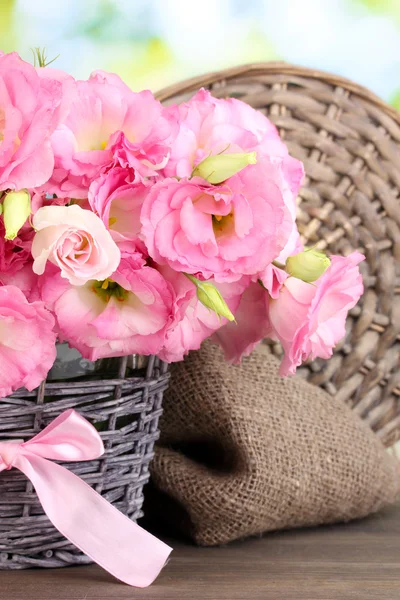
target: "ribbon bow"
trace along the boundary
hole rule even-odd
[[[105,452],[101,438],[94,427],[74,410],[70,409],[64,412],[40,433],[27,442],[0,442],[0,471],[16,468],[23,472],[34,486],[38,497],[46,514],[55,527],[70,541],[93,560],[120,580],[132,586],[146,587],[154,581],[165,564],[172,549],[136,524],[120,512],[82,480],[62,466],[46,459],[72,462],[97,459]]]

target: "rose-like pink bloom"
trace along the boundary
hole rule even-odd
[[[111,281],[101,282],[89,281],[83,286],[72,286],[51,268],[42,279],[42,297],[46,304],[55,314],[60,339],[68,342],[81,353],[83,357],[90,360],[138,353],[143,355],[156,354],[161,350],[165,336],[165,332],[173,317],[173,294],[170,286],[156,269],[146,266],[140,255],[132,255],[128,258],[123,258]]]
[[[48,206],[40,208],[33,217],[33,226],[37,232],[32,243],[32,255],[34,259],[33,270],[36,274],[41,275],[45,272],[47,260],[56,265],[60,270],[62,277],[67,279],[73,285],[83,285],[90,280],[103,280],[110,276],[117,267],[120,261],[120,251],[100,218],[89,210],[82,209],[78,204],[69,206]]]
[[[171,145],[171,155],[165,170],[166,176],[190,177],[194,167],[210,154],[214,155],[222,152],[233,153],[256,151],[258,158],[262,155],[280,157],[285,165],[285,177],[291,182],[292,188],[298,190],[303,176],[303,168],[301,162],[289,156],[287,148],[280,138],[277,129],[261,112],[254,109],[247,104],[234,98],[222,99],[214,98],[209,91],[202,89],[187,102],[168,110],[179,110],[179,132]]]
[[[0,287],[0,398],[4,397],[23,386],[30,390],[38,386],[45,377],[53,364],[56,356],[55,344],[56,336],[53,330],[54,324],[54,319],[50,312],[45,309],[43,302],[37,302],[29,303],[20,289],[12,285]]]
[[[191,350],[197,350],[203,341],[227,322],[226,318],[221,318],[214,312],[205,307],[197,298],[195,285],[182,273],[176,272],[167,266],[158,266],[158,270],[171,285],[174,292],[174,313],[173,320],[167,329],[163,347],[158,355],[161,359],[169,363],[183,360],[184,356]],[[222,284],[216,285],[233,313],[236,309],[242,293],[248,283],[248,278],[243,278],[238,282],[231,284]]]
[[[274,335],[281,341],[284,351],[284,357],[280,371],[281,375],[293,374],[298,366],[306,359],[319,357],[327,359],[332,355],[333,348],[345,334],[345,321],[349,310],[356,305],[363,291],[363,284],[358,265],[364,258],[360,253],[354,252],[346,257],[332,256],[330,266],[314,284],[309,284],[290,276],[285,282],[278,298],[269,302],[269,316]]]
[[[56,159],[55,167],[49,190],[60,196],[70,196],[76,198],[86,198],[90,183],[103,172],[113,166],[133,167],[141,177],[153,176],[165,165],[170,153],[169,143],[177,128],[177,119],[173,112],[165,110],[149,91],[134,93],[115,75],[98,71],[92,75],[88,81],[77,81],[76,86],[77,93],[67,117],[64,122],[52,136],[52,143]]]
[[[189,177],[196,165],[211,154],[256,151],[258,161],[265,155],[278,166],[281,173],[279,185],[286,206],[285,225],[289,232],[285,246],[274,259],[285,264],[287,257],[295,253],[299,242],[299,236],[296,224],[296,197],[304,176],[303,164],[289,155],[286,145],[282,141],[276,128],[261,112],[254,109],[245,103],[233,98],[225,99],[214,98],[208,91],[202,89],[187,102],[178,106],[180,121],[180,131],[171,146],[171,156],[164,171],[167,176]],[[266,282],[274,273],[268,271],[265,275]],[[278,277],[274,279],[274,294],[277,288]],[[264,274],[260,273],[257,277],[264,281]]]
[[[199,178],[175,180],[167,179],[154,185],[144,202],[141,216],[143,237],[151,257],[160,264],[166,263],[175,270],[193,274],[200,273],[206,280],[214,276],[216,281],[236,281],[243,275],[254,275],[260,272],[277,257],[285,246],[292,232],[293,222],[282,190],[284,186],[281,163],[262,157],[256,165],[250,165],[221,185],[213,186]]]
[[[57,126],[60,115],[60,107],[64,102],[62,83],[50,77],[40,77],[34,67],[20,58],[16,53],[0,55],[0,135],[1,139],[0,154],[0,190],[10,189],[15,190],[40,186],[50,178],[54,165],[54,157],[49,138]]]
[[[236,322],[230,322],[226,324],[213,335],[211,339],[223,349],[226,360],[232,363],[239,363],[243,356],[249,355],[262,339],[270,336],[272,332],[268,311],[269,297],[265,289],[258,283],[252,283],[244,292],[240,299],[240,303],[235,313]]]
[[[117,167],[101,175],[90,185],[88,197],[89,203],[92,209],[102,220],[111,233],[117,243],[126,239],[137,239],[141,227],[140,218],[141,208],[148,189],[141,181],[132,180],[132,170]]]

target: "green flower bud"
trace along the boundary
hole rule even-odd
[[[223,182],[243,169],[250,164],[256,164],[257,161],[256,152],[251,152],[249,153],[238,153],[226,154],[210,155],[197,165],[192,174],[194,176],[199,176],[206,180],[212,184],[218,184]]]
[[[305,250],[294,256],[289,257],[286,262],[286,270],[288,274],[301,280],[310,283],[315,281],[327,270],[330,265],[331,261],[323,252],[310,248],[305,248]]]
[[[230,321],[234,321],[235,318],[219,291],[212,283],[199,280],[192,275],[186,274],[186,275],[196,286],[198,300],[205,306],[213,311],[219,316],[227,318]]]
[[[6,194],[2,207],[4,223],[6,232],[5,239],[12,240],[17,236],[19,231],[25,223],[31,213],[31,200],[29,192],[25,189],[20,191],[12,191]]]

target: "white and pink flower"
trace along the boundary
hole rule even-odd
[[[118,266],[120,261],[120,252],[107,229],[99,217],[89,210],[82,209],[78,204],[69,206],[48,206],[40,208],[34,215],[33,223],[36,233],[32,243],[32,254],[34,259],[33,270],[37,275],[43,275],[48,260],[59,268],[61,276],[74,285],[83,285],[90,280],[103,280],[110,276]]]

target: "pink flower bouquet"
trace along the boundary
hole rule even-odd
[[[203,89],[186,103],[165,108],[148,91],[134,93],[116,75],[97,71],[86,81],[76,81],[65,73],[46,67],[35,68],[14,53],[0,56],[1,129],[0,164],[0,397],[24,386],[31,390],[45,378],[55,359],[55,340],[66,342],[88,360],[132,354],[155,354],[167,362],[178,361],[209,337],[222,346],[227,359],[236,363],[265,337],[281,341],[284,351],[281,374],[292,374],[305,359],[331,356],[333,347],[344,335],[347,312],[356,304],[364,288],[358,266],[364,257],[356,252],[347,257],[327,256],[315,248],[304,248],[295,223],[297,195],[304,175],[302,163],[290,156],[275,127],[265,116],[236,99],[216,99]]]

